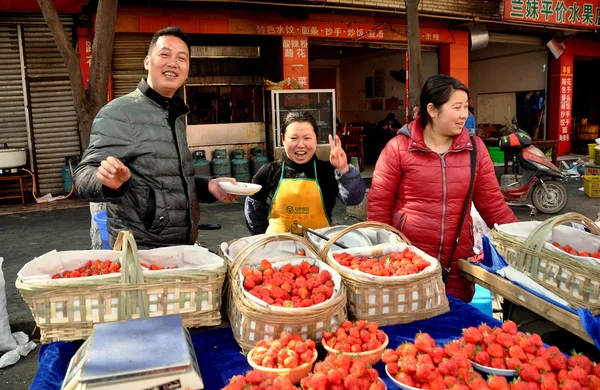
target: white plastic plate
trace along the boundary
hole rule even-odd
[[[234,184],[230,182],[218,182],[221,189],[226,192],[233,195],[252,195],[258,192],[263,187],[257,184],[251,183],[238,182]]]

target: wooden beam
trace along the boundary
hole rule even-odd
[[[459,268],[463,277],[488,289],[513,302],[530,310],[583,339],[589,343],[594,344],[594,342],[583,328],[580,321],[579,316],[560,308],[553,304],[521,288],[510,281],[499,276],[491,273],[481,267],[474,265],[463,259],[459,261]]]

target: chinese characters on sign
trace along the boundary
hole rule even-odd
[[[293,36],[289,37],[285,36],[282,40],[284,59],[284,78],[294,78],[302,89],[308,89],[308,38],[301,36]]]
[[[279,24],[273,23],[256,24],[256,33],[260,35],[270,35],[297,36],[321,38],[359,39],[374,40],[384,40],[384,35],[383,26],[334,23],[318,22],[287,22]]]
[[[80,36],[78,39],[78,51],[80,55],[80,66],[82,73],[83,80],[85,89],[89,88],[88,87],[88,83],[90,74],[92,51],[92,42],[90,37],[84,36]]]
[[[504,5],[505,9],[504,13],[505,19],[527,21],[538,23],[580,27],[597,28],[600,24],[600,0],[505,0]]]
[[[572,65],[563,65],[561,69],[560,80],[560,101],[559,112],[560,116],[559,121],[559,141],[570,141],[571,118],[572,112],[571,113],[572,103],[572,90],[573,82]]]

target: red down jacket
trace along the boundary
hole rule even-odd
[[[466,128],[455,137],[449,151],[442,156],[428,148],[425,143],[420,121],[416,120],[401,129],[398,136],[389,141],[377,161],[368,198],[367,219],[392,225],[405,234],[412,244],[441,261],[446,268],[451,267],[447,288],[448,293],[466,302],[471,301],[474,291],[473,284],[460,276],[456,260],[473,256],[473,224],[470,214],[470,203],[462,230],[459,243],[454,258],[450,258],[470,181],[470,159],[471,141]],[[518,221],[511,209],[504,202],[491,159],[483,142],[479,137],[474,137],[477,148],[477,164],[472,199],[477,209],[488,226]]]

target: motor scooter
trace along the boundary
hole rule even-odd
[[[512,155],[512,178],[508,184],[501,186],[501,190],[508,205],[512,207],[529,207],[531,216],[535,215],[537,210],[547,214],[557,214],[566,206],[568,199],[567,191],[561,181],[565,178],[563,172],[548,160],[542,151],[531,144],[531,138],[526,132],[519,128],[516,118],[513,117],[513,132],[509,135],[501,137],[499,143],[500,149]],[[533,205],[526,203],[530,194]]]

